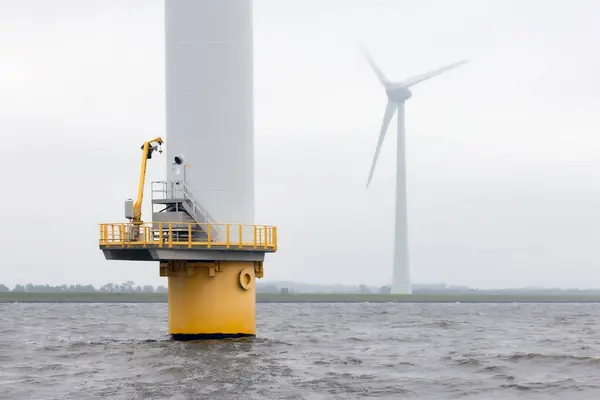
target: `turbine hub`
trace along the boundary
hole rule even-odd
[[[389,99],[398,102],[404,102],[412,97],[412,92],[407,87],[403,86],[391,86],[386,89],[386,93]]]

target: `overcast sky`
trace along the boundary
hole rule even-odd
[[[370,189],[365,186],[386,100],[383,90],[355,47],[357,40],[367,45],[389,79],[400,79],[467,57],[471,63],[414,87],[406,107],[409,229],[413,283],[452,283],[484,288],[518,286],[600,287],[598,244],[600,240],[600,126],[599,1],[434,0],[255,0],[255,143],[257,223],[278,225],[280,250],[265,261],[265,280],[292,280],[302,282],[382,285],[391,282],[394,196],[395,137],[390,129]],[[157,0],[0,0],[0,157],[2,257],[0,283],[102,283],[132,280],[139,284],[167,284],[155,264],[106,261],[97,246],[99,222],[123,221],[123,199],[135,196],[139,171],[139,147],[144,140],[165,134],[163,1]],[[151,159],[149,180],[164,179],[164,156]]]

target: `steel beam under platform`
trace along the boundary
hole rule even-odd
[[[110,248],[103,247],[102,250],[107,260],[144,261],[186,260],[191,261],[218,260],[243,261],[264,261],[265,255],[265,251],[226,250],[213,247],[210,249],[182,249],[148,248]]]

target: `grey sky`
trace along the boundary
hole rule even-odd
[[[398,80],[467,57],[471,63],[414,87],[412,99],[407,102],[407,146],[409,227],[413,281],[491,287],[518,286],[600,287],[597,245],[600,238],[600,143],[597,113],[600,105],[598,1],[480,1],[255,0],[255,114],[257,222],[279,226],[280,251],[266,259],[266,280],[383,285],[391,280],[395,137],[390,129],[370,189],[365,186],[386,100],[382,88],[354,46],[357,40],[366,44],[386,75]],[[166,284],[153,263],[106,262],[97,247],[98,222],[123,221],[123,199],[135,196],[139,167],[139,147],[144,140],[164,133],[164,54],[162,0],[0,0],[0,175],[2,183],[3,258],[0,283],[100,283],[132,280],[140,284]],[[151,159],[149,179],[164,178],[164,157]]]

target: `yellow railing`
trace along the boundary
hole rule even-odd
[[[205,224],[174,222],[170,223],[164,222],[152,222],[137,226],[130,223],[108,223],[100,224],[100,234],[99,245],[104,247],[125,248],[150,247],[167,248],[206,248],[241,250],[258,250],[277,251],[277,227],[262,225],[223,224]]]

